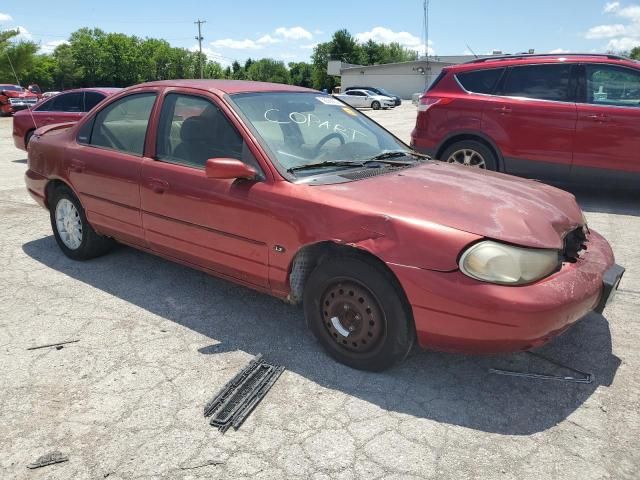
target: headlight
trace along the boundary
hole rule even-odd
[[[524,248],[516,247],[492,241],[482,241],[468,248],[460,258],[459,267],[464,274],[478,280],[493,283],[511,285],[519,285],[533,282],[547,276],[557,269],[560,261],[559,252],[556,250]]]

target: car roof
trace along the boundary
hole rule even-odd
[[[149,82],[133,86],[128,88],[138,88],[146,86],[177,87],[192,88],[210,91],[216,93],[229,94],[259,92],[306,92],[319,93],[317,90],[285,84],[239,80],[183,80],[168,80]]]
[[[81,92],[94,91],[102,93],[107,94],[107,95],[116,93],[124,89],[121,88],[110,87],[88,87],[84,88],[80,88],[61,91],[57,93],[64,94],[76,92]]]
[[[445,70],[455,72],[507,67],[525,65],[563,63],[602,63],[626,66],[634,68],[640,68],[640,62],[624,57],[614,55],[602,54],[568,54],[534,54],[510,55],[480,58],[466,63],[445,67]]]

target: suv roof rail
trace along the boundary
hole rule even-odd
[[[567,57],[578,56],[599,57],[603,57],[616,60],[630,60],[630,58],[623,56],[611,54],[593,53],[548,53],[544,54],[519,54],[492,56],[472,60],[464,63],[470,64],[481,63],[494,60],[518,59],[542,57]]]

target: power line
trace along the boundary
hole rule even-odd
[[[207,20],[202,21],[199,19],[193,24],[197,24],[198,28],[198,36],[194,38],[198,41],[199,47],[199,54],[200,72],[200,76],[201,80],[204,77],[203,72],[202,45],[202,40],[204,39],[201,33],[201,25],[207,22],[205,21]]]

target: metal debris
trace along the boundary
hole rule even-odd
[[[72,343],[76,343],[80,341],[79,339],[75,339],[77,340],[72,340],[55,343],[43,345],[32,347],[27,348],[27,350],[34,350],[46,348],[51,347],[56,347],[58,350],[62,348],[62,345],[64,345]]]
[[[204,407],[204,417],[211,417],[210,424],[217,427],[223,433],[232,426],[237,430],[256,405],[260,402],[284,370],[284,366],[273,365],[265,362],[260,353],[241,371],[223,387],[219,393]]]
[[[61,463],[68,461],[69,457],[65,455],[58,451],[54,451],[40,457],[34,462],[28,465],[27,464],[27,468],[34,469],[54,464]]]
[[[208,460],[204,463],[192,466],[188,466],[180,467],[181,470],[189,470],[196,469],[208,466],[215,466],[224,464],[225,462],[221,460]]]
[[[567,375],[555,375],[543,373],[527,372],[523,372],[503,369],[489,368],[487,372],[494,374],[517,377],[547,380],[553,380],[577,383],[589,384],[594,381],[594,375],[591,373],[587,373],[562,364],[554,360],[537,353],[531,352],[524,352],[530,355],[545,361],[557,367],[569,370],[579,375],[580,376]]]

